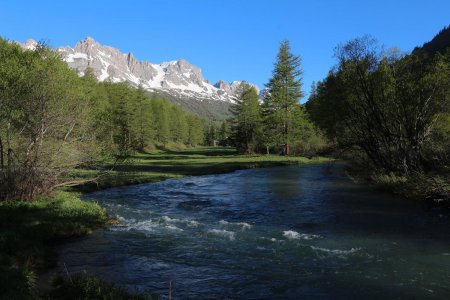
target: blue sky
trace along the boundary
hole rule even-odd
[[[155,63],[183,58],[202,69],[204,77],[215,83],[219,78],[227,81],[246,80],[262,87],[270,77],[280,40],[289,39],[294,53],[302,56],[304,91],[309,92],[311,83],[323,78],[334,64],[333,49],[338,44],[365,34],[371,34],[387,47],[396,46],[405,51],[409,51],[429,40],[443,27],[450,25],[450,0],[392,0],[388,1],[312,0],[308,1],[298,0],[237,0],[223,1],[219,0],[101,1],[10,1],[0,0],[0,37],[23,42],[29,38],[49,41],[52,46],[73,45],[86,36],[91,36],[101,43],[113,46],[124,52],[133,52],[137,58]]]

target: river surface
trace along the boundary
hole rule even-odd
[[[428,209],[421,204],[382,193],[364,185],[353,184],[344,174],[343,166],[322,164],[300,166],[244,170],[226,174],[185,178],[118,188],[87,194],[84,199],[99,203],[120,220],[120,224],[95,232],[90,236],[62,245],[59,249],[61,267],[65,263],[70,273],[83,271],[135,289],[156,293],[166,299],[171,281],[172,299],[450,299],[450,222],[448,214],[438,210]]]

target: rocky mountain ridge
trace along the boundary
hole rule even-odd
[[[87,68],[91,68],[99,81],[123,82],[128,82],[136,86],[140,86],[149,91],[162,91],[166,94],[178,97],[187,97],[199,100],[215,100],[229,102],[233,102],[240,92],[240,87],[241,81],[234,81],[230,83],[221,80],[213,85],[203,77],[201,69],[191,64],[183,59],[156,64],[145,61],[140,61],[131,53],[123,53],[119,50],[110,46],[102,45],[90,37],[86,37],[85,39],[77,43],[74,48],[67,46],[56,48],[56,50],[69,65],[83,75]],[[29,39],[21,46],[27,49],[33,49],[38,45],[36,41]],[[258,87],[254,85],[257,89],[259,93]]]

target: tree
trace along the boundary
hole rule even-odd
[[[154,118],[150,100],[141,86],[135,91],[134,104],[134,126],[136,126],[137,136],[137,146],[138,150],[143,151],[148,144],[153,140],[154,136],[153,120]]]
[[[135,107],[133,95],[127,83],[119,83],[117,84],[107,84],[108,97],[110,104],[111,119],[112,125],[111,123],[112,135],[114,144],[117,148],[117,154],[121,157],[127,157],[134,151],[137,144],[138,129],[135,125],[136,115],[136,109],[132,109]]]
[[[232,138],[238,150],[243,153],[251,153],[255,152],[261,137],[262,125],[261,113],[258,95],[255,88],[245,83],[241,83],[242,90],[241,94],[237,100],[235,105],[230,109],[233,116],[232,123]]]
[[[170,120],[170,125],[171,139],[175,142],[182,143],[186,143],[188,135],[188,131],[187,122],[186,118],[185,113],[179,106],[173,105],[172,105],[170,109],[170,114],[169,118]]]
[[[286,156],[290,154],[289,148],[292,137],[291,128],[292,130],[292,114],[295,106],[303,95],[301,89],[302,85],[301,80],[302,71],[300,67],[300,57],[291,53],[290,42],[286,40],[281,43],[277,58],[273,72],[272,77],[266,86],[268,90],[265,99],[265,114],[267,127],[268,131],[273,131],[276,135],[275,139],[283,144],[283,152]]]
[[[58,186],[70,184],[63,179],[72,168],[89,162],[93,157],[95,149],[95,136],[91,130],[93,126],[89,117],[89,111],[92,98],[85,97],[82,82],[74,70],[69,69],[56,53],[48,49],[44,45],[40,45],[33,51],[23,50],[17,45],[0,40],[0,128],[1,144],[0,195],[1,199],[10,199],[31,200],[37,195],[48,193]]]
[[[228,138],[230,134],[230,130],[228,121],[225,121],[221,124],[218,135],[219,140],[224,140]]]
[[[422,170],[429,160],[425,150],[430,149],[430,145],[439,115],[448,111],[449,64],[444,58],[438,57],[431,63],[416,54],[400,56],[397,51],[381,51],[374,39],[368,36],[352,40],[336,49],[336,53],[339,63],[337,69],[331,72],[325,80],[319,84],[308,106],[308,110],[318,126],[324,129],[328,136],[335,139],[342,149],[350,148],[365,155],[374,168],[389,172],[405,174]]]
[[[154,120],[155,140],[165,145],[170,139],[170,127],[169,120],[170,116],[169,115],[170,105],[166,99],[160,99],[155,92],[152,96],[151,100],[153,112]]]
[[[188,131],[188,143],[190,146],[194,146],[202,144],[204,141],[204,126],[201,119],[198,117],[194,115],[188,115],[187,117]]]
[[[207,126],[205,134],[205,144],[211,146],[216,146],[217,136],[217,132],[216,125],[213,123],[212,123],[208,126]]]

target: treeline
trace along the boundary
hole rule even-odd
[[[306,105],[307,111],[314,122],[339,149],[348,151],[352,158],[362,162],[367,169],[376,170],[386,174],[408,175],[438,169],[449,164],[450,150],[450,48],[430,54],[416,51],[408,55],[403,54],[396,50],[383,50],[371,36],[365,36],[351,41],[336,48],[337,66],[331,70],[326,78],[313,87],[310,98]]]
[[[204,135],[207,128],[208,122],[198,116],[186,113],[183,109],[154,93],[150,96],[141,88],[136,89],[125,83],[98,83],[93,75],[86,73],[82,79],[89,81],[89,85],[95,93],[95,103],[101,108],[93,118],[98,127],[99,133],[97,139],[102,141],[107,152],[120,156],[125,157],[137,151],[143,151],[155,145],[165,146],[170,143],[176,143],[189,146],[196,146],[204,143]]]
[[[142,151],[155,144],[164,146],[169,143],[177,143],[193,146],[204,143],[204,134],[209,125],[207,121],[197,116],[189,114],[154,93],[150,99],[143,89],[136,89],[124,83],[98,83],[90,70],[80,77],[62,61],[58,54],[42,45],[38,46],[35,51],[24,50],[16,44],[0,39],[0,199],[12,199],[29,200],[38,195],[46,193],[60,186],[71,184],[63,179],[73,169],[82,166],[91,166],[110,158],[127,156],[136,151]]]
[[[280,46],[272,76],[266,87],[264,98],[261,102],[255,88],[245,83],[241,84],[242,92],[231,110],[233,117],[230,121],[231,137],[232,142],[241,153],[273,153],[287,155],[312,155],[324,150],[327,146],[327,142],[321,133],[311,121],[303,106],[299,102],[303,95],[301,89],[302,85],[301,78],[302,72],[300,64],[300,57],[291,53],[289,41],[283,41]]]

